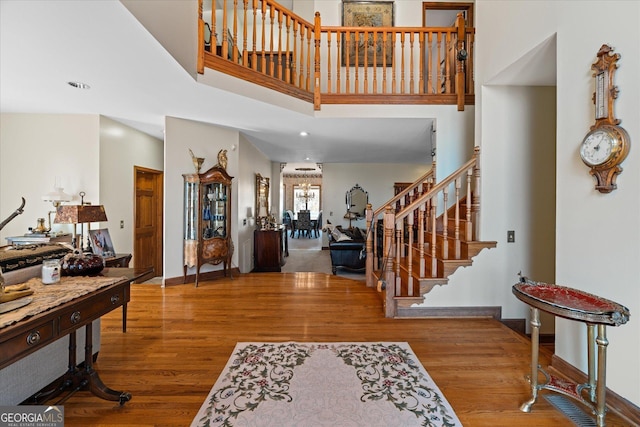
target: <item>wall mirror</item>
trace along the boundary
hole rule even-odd
[[[256,174],[255,199],[255,214],[256,218],[261,218],[269,216],[269,178],[263,177],[258,173]]]
[[[364,217],[365,215],[366,206],[368,202],[368,192],[364,191],[357,183],[356,185],[346,192],[347,215],[355,219]]]

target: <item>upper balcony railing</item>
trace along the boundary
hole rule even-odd
[[[318,111],[323,104],[453,104],[463,111],[465,104],[474,104],[473,64],[474,30],[466,27],[462,15],[458,16],[455,27],[346,27],[322,26],[320,14],[316,12],[314,23],[309,23],[272,0],[222,0],[222,7],[202,13],[204,0],[200,0],[198,73],[203,73],[206,67],[312,102]]]

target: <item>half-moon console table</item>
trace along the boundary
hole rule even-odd
[[[513,285],[512,292],[516,297],[531,307],[531,340],[532,344],[530,381],[532,397],[521,406],[522,412],[530,412],[532,405],[536,402],[539,390],[545,389],[560,393],[581,402],[591,409],[596,416],[597,426],[605,426],[606,409],[605,405],[606,383],[606,350],[608,343],[606,336],[606,325],[619,326],[628,322],[630,314],[628,308],[609,300],[572,288],[532,281],[522,277],[520,283]],[[585,323],[587,328],[588,372],[588,383],[578,384],[550,375],[538,366],[540,316],[539,310],[568,319]],[[539,385],[538,370],[546,377],[546,382]]]

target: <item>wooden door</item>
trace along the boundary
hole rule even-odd
[[[135,200],[134,213],[135,219],[134,242],[134,268],[145,268],[152,267],[154,271],[153,277],[163,276],[163,265],[162,261],[163,247],[163,230],[162,223],[163,213],[162,209],[163,203],[163,172],[155,170],[134,166],[135,182]]]

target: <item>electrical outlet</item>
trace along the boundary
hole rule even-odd
[[[123,229],[124,227],[124,220],[121,220],[120,223],[120,228]]]
[[[333,211],[330,211],[329,216],[333,216]]]
[[[243,220],[243,226],[246,226],[247,224],[247,220],[245,217]]]
[[[515,241],[515,231],[513,230],[509,230],[507,233],[507,242],[510,243],[514,243]]]

